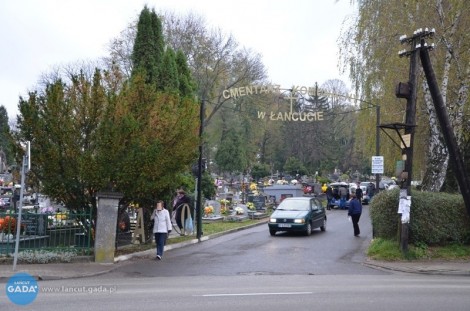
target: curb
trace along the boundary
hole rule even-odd
[[[371,268],[386,271],[390,271],[408,273],[416,274],[439,275],[464,276],[470,276],[470,270],[454,269],[450,267],[439,269],[420,267],[422,266],[413,266],[404,264],[401,262],[397,265],[387,262],[375,262],[370,260],[363,261],[363,265]]]

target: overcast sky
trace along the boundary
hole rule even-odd
[[[356,12],[348,0],[239,0],[233,1],[213,0],[29,0],[0,0],[0,104],[6,108],[10,118],[15,117],[18,112],[18,99],[20,95],[25,96],[28,90],[33,90],[41,74],[51,71],[53,67],[73,63],[82,60],[96,60],[106,55],[109,42],[119,34],[131,22],[136,19],[145,4],[156,11],[169,10],[184,14],[190,11],[203,15],[209,24],[233,35],[241,45],[260,53],[271,81],[286,88],[293,85],[312,86],[317,82],[321,84],[330,79],[342,79],[349,86],[346,75],[341,76],[338,67],[338,49],[337,42],[344,19]]]

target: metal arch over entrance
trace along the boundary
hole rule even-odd
[[[254,95],[267,95],[271,94],[289,101],[290,107],[289,111],[286,112],[264,111],[257,110],[257,119],[266,119],[272,121],[292,121],[296,122],[299,121],[303,122],[322,121],[324,120],[324,111],[304,111],[298,112],[294,110],[294,104],[301,98],[305,98],[305,96],[318,96],[318,91],[317,87],[296,86],[292,86],[292,88],[288,89],[281,88],[279,84],[271,84],[267,85],[250,85],[234,88],[226,89],[221,93],[224,99],[234,98],[235,99],[245,96]]]

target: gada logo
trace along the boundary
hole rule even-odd
[[[10,277],[6,285],[6,293],[10,301],[18,305],[26,305],[34,301],[36,297],[39,290],[38,284],[34,278],[30,275],[26,273],[18,273]]]

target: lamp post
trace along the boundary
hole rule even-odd
[[[197,226],[196,236],[199,242],[203,233],[202,230],[202,212],[201,208],[202,202],[202,177],[203,155],[203,141],[204,119],[205,99],[203,95],[200,105],[200,114],[199,143],[199,157],[198,161],[197,184],[197,195],[196,212]]]

